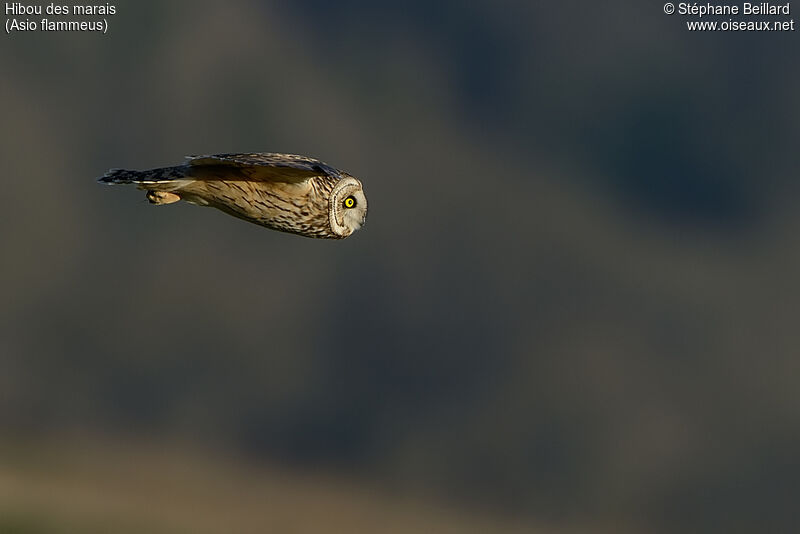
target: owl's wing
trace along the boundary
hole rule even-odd
[[[340,172],[324,163],[314,159],[297,155],[270,153],[244,153],[242,154],[225,154],[188,156],[186,162],[189,169],[189,175],[196,179],[204,180],[251,181],[267,181],[291,183],[303,182],[313,177],[325,175],[336,178],[341,178]]]

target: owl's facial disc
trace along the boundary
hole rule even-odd
[[[366,219],[367,203],[361,183],[355,177],[347,176],[337,183],[331,193],[329,210],[330,224],[333,232],[342,237],[346,237],[362,227]]]

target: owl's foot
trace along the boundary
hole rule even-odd
[[[150,203],[158,205],[169,204],[176,202],[182,199],[179,195],[172,193],[168,192],[156,191],[148,191],[146,195],[147,199]]]

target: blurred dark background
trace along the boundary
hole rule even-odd
[[[71,493],[73,475],[92,488],[130,462],[159,489],[164,466],[207,450],[189,471],[202,472],[234,459],[243,471],[266,469],[258,484],[296,484],[296,513],[302,516],[321,475],[333,481],[325,499],[342,498],[338,487],[359,488],[352,514],[369,509],[375,523],[324,522],[308,531],[440,531],[469,517],[489,518],[486,532],[512,526],[522,531],[699,532],[788,532],[797,527],[800,469],[799,213],[796,206],[800,105],[800,48],[796,32],[689,32],[681,15],[666,16],[660,2],[523,2],[207,1],[118,2],[108,34],[18,33],[2,37],[0,160],[3,184],[0,336],[0,513],[0,531],[70,532],[55,487]],[[272,150],[313,156],[362,178],[371,208],[366,228],[344,242],[315,241],[269,231],[213,211],[185,205],[153,208],[136,189],[100,187],[94,180],[111,167],[146,168],[179,163],[185,154]],[[395,517],[417,516],[421,507],[446,510],[447,517],[405,526],[375,511],[374,494],[389,505],[410,499]],[[149,530],[181,531],[145,507],[103,519],[115,529],[146,516]],[[240,474],[224,470],[211,484],[209,515],[222,500],[214,491],[249,491]],[[191,494],[175,488],[158,500],[166,508]],[[80,533],[94,516],[91,503],[73,526]],[[266,529],[257,512],[247,528]],[[118,491],[135,492],[119,474]],[[307,528],[288,519],[288,532]]]

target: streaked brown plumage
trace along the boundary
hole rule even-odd
[[[366,218],[367,204],[361,182],[352,176],[311,158],[296,155],[268,153],[189,156],[182,165],[141,171],[112,169],[97,181],[107,184],[134,184],[147,191],[147,199],[154,204],[168,204],[182,200],[198,205],[214,207],[238,218],[277,230],[309,237],[341,239],[347,237],[364,224]]]

